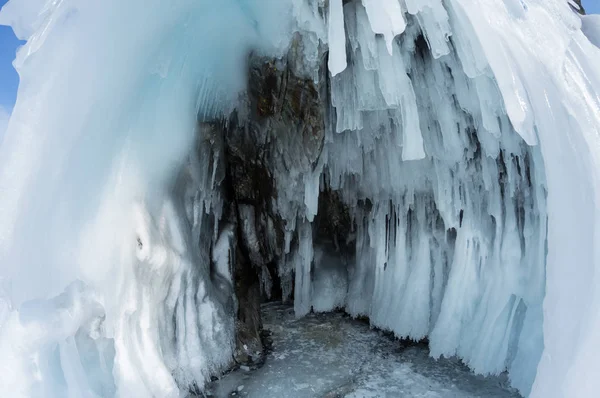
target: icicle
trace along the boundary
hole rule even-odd
[[[329,5],[328,42],[329,40],[329,69],[333,77],[346,69],[346,38],[344,26],[344,14],[342,0],[330,0]]]
[[[298,227],[298,237],[299,245],[296,253],[294,257],[295,281],[294,296],[294,310],[297,317],[303,316],[310,312],[311,308],[311,271],[314,253],[313,252],[312,227],[310,223],[306,221],[301,221]]]
[[[393,52],[393,42],[396,36],[402,33],[406,28],[406,22],[404,18],[401,3],[396,0],[363,0],[363,4],[366,10],[373,32],[384,35],[385,43],[390,56]]]

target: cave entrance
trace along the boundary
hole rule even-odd
[[[205,189],[222,195],[219,223],[235,227],[233,274],[237,304],[237,317],[235,362],[241,367],[253,369],[265,359],[263,330],[272,330],[275,350],[276,334],[300,325],[334,317],[339,308],[352,317],[368,319],[370,325],[404,339],[430,341],[423,349],[436,358],[458,356],[479,372],[499,374],[509,368],[512,383],[527,391],[533,378],[543,345],[542,308],[545,280],[546,230],[544,165],[539,149],[527,145],[514,131],[506,115],[484,114],[470,103],[477,94],[462,81],[467,78],[454,58],[435,59],[425,51],[424,39],[418,35],[407,76],[415,87],[426,87],[441,78],[448,83],[448,101],[442,102],[428,90],[415,90],[415,110],[423,124],[423,157],[400,150],[408,138],[402,112],[385,109],[358,111],[350,106],[357,100],[344,82],[363,71],[350,62],[343,76],[332,78],[327,71],[326,54],[310,76],[298,69],[303,55],[295,45],[284,59],[268,59],[250,55],[248,89],[237,109],[227,120],[202,127],[201,157],[206,159],[205,179],[213,182]],[[306,340],[293,350],[313,349],[340,356]],[[493,96],[494,81],[484,82]],[[275,313],[281,315],[282,321],[273,321]]]
[[[238,248],[235,277],[238,312],[236,364],[233,370],[209,384],[207,394],[218,397],[244,396],[249,397],[285,396],[300,397],[414,396],[422,394],[469,397],[473,396],[519,397],[518,391],[510,387],[507,375],[485,377],[477,376],[457,358],[432,359],[427,340],[398,339],[388,328],[373,328],[368,317],[355,316],[368,309],[359,303],[369,303],[369,296],[375,295],[376,275],[357,265],[357,261],[377,262],[377,247],[357,224],[356,214],[370,214],[373,219],[378,211],[370,201],[359,201],[355,209],[349,209],[338,193],[325,186],[319,193],[318,212],[312,222],[296,225],[295,233],[289,238],[289,253],[280,252],[261,265],[255,262],[268,257],[269,240],[277,241],[278,234],[285,242],[285,236],[276,230],[275,224],[263,210],[244,203],[238,210]],[[402,232],[405,245],[414,245],[426,235],[418,229],[420,211],[409,209],[403,219],[396,215],[383,217],[385,241],[399,241],[396,235]],[[439,239],[444,239],[454,249],[458,231],[453,228],[446,230],[434,205],[431,215],[431,230],[441,230]],[[304,271],[304,256],[310,256],[307,275],[308,288],[298,280]],[[362,255],[369,258],[357,258],[357,248],[362,246]],[[418,251],[409,250],[407,256],[418,256]],[[387,211],[393,215],[393,206],[387,203]],[[447,273],[448,263],[445,257],[443,270]],[[388,266],[386,262],[381,271],[386,272]],[[374,226],[363,225],[367,231]]]

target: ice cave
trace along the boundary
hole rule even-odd
[[[219,396],[280,397],[598,397],[600,391],[600,233],[600,17],[587,15],[575,0],[12,0],[0,10],[0,24],[9,25],[25,43],[13,61],[20,77],[17,101],[0,146],[0,389],[5,397],[196,397]]]

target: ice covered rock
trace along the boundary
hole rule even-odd
[[[177,396],[203,388],[204,382],[236,361],[246,363],[262,351],[259,302],[268,299],[294,300],[296,316],[343,307],[350,315],[367,317],[373,325],[409,339],[428,338],[432,356],[458,356],[477,373],[496,374],[507,370],[512,385],[533,396],[586,396],[597,389],[598,280],[598,168],[600,61],[592,19],[581,19],[564,0],[332,1],[314,0],[273,2],[268,9],[262,1],[145,1],[86,3],[11,0],[0,16],[29,39],[17,61],[23,83],[0,154],[0,278],[9,287],[2,299],[0,362],[9,385],[15,397],[43,387],[47,395]],[[36,328],[20,352],[11,345],[32,324]],[[49,309],[50,318],[27,307],[32,302]],[[35,357],[50,358],[45,363],[26,362]]]

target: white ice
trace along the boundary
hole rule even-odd
[[[600,48],[600,15],[596,14],[591,14],[593,15],[588,15],[582,16],[582,31],[590,41],[593,44]]]
[[[295,273],[296,314],[342,306],[350,315],[367,315],[374,325],[408,338],[428,337],[432,356],[458,356],[476,373],[497,374],[508,369],[511,384],[532,397],[591,396],[599,390],[600,326],[600,174],[600,55],[597,17],[579,17],[564,0],[503,1],[499,0],[395,1],[250,0],[108,1],[100,2],[10,0],[0,13],[0,23],[10,24],[26,43],[15,60],[22,82],[0,151],[0,382],[10,396],[179,396],[227,366],[233,345],[233,311],[227,231],[217,234],[223,207],[210,149],[194,156],[195,138],[206,138],[197,123],[226,116],[236,107],[246,82],[245,68],[248,51],[272,57],[283,57],[293,40],[301,40],[305,62],[296,69],[318,82],[318,67],[326,48],[330,51],[331,120],[327,120],[325,147],[317,165],[295,165],[295,197],[280,196],[276,204],[287,226],[280,275]],[[323,250],[313,238],[312,221],[318,209],[318,184],[338,192],[357,228],[347,235],[356,252],[353,260],[323,264]],[[216,270],[209,270],[211,242],[218,242],[214,257]]]
[[[334,76],[343,71],[346,67],[346,44],[342,0],[331,0],[329,7],[329,15],[328,24],[329,30],[328,39],[330,44],[329,59],[329,69],[332,76]]]
[[[16,63],[21,80],[17,100],[0,153],[0,279],[3,289],[0,308],[9,308],[8,320],[1,325],[0,383],[4,393],[14,397],[50,396],[178,396],[190,386],[202,386],[207,379],[230,362],[233,342],[233,301],[230,276],[217,268],[209,278],[209,248],[190,243],[213,236],[205,211],[217,213],[222,200],[214,194],[209,167],[188,157],[198,131],[198,119],[209,119],[232,109],[246,81],[244,62],[249,48],[276,54],[288,47],[290,31],[290,2],[280,1],[266,12],[252,2],[221,1],[216,8],[213,1],[133,1],[129,2],[23,1],[9,1],[0,14],[0,23],[11,23],[27,44],[19,50]],[[74,284],[81,293],[61,293]],[[186,190],[184,204],[175,189]],[[236,35],[230,35],[230,26],[236,26]]]
[[[0,106],[0,142],[2,142],[2,140],[7,129],[10,115],[9,113],[4,107]]]

